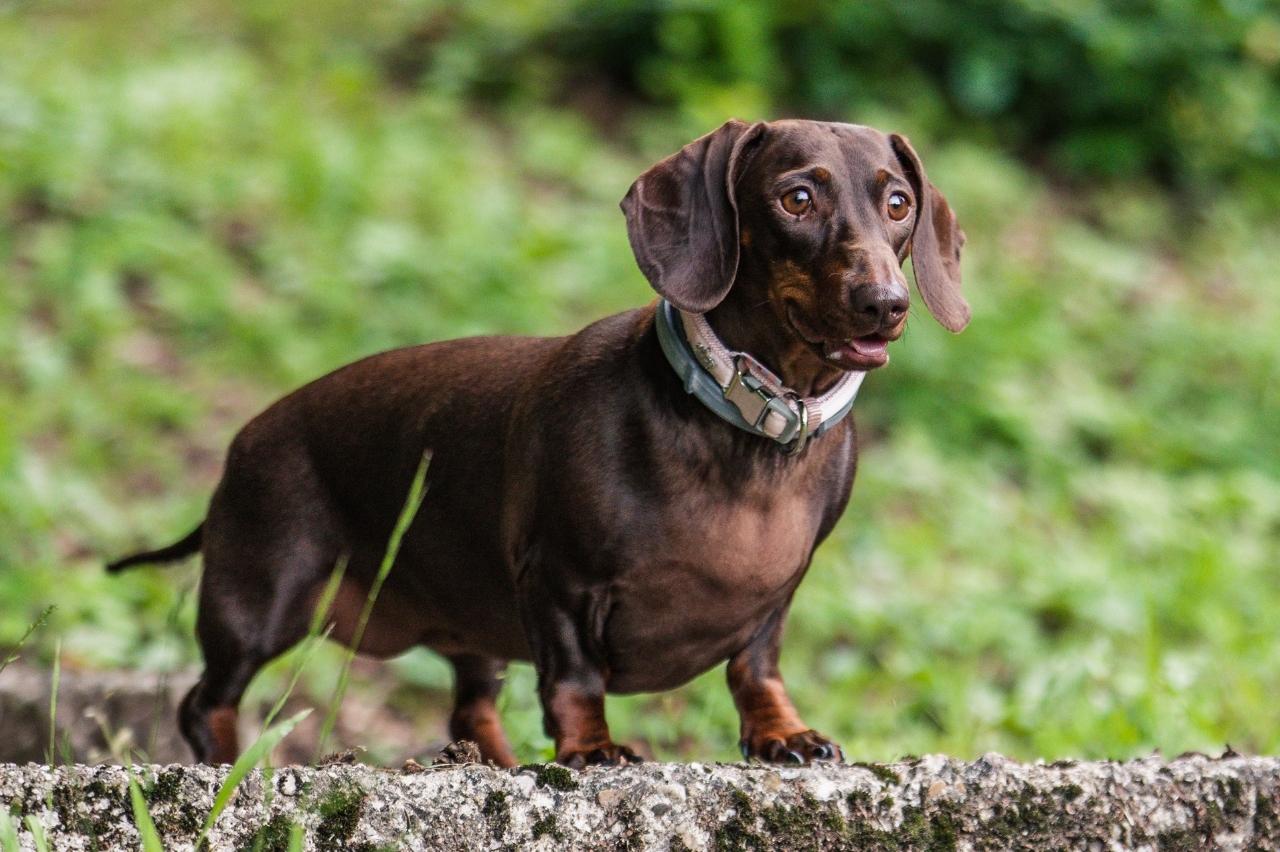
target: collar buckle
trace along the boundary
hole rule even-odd
[[[723,393],[725,398],[736,406],[746,420],[756,429],[768,433],[764,424],[771,413],[777,413],[786,424],[775,439],[785,444],[807,427],[807,415],[802,401],[797,399],[802,414],[798,415],[788,402],[794,395],[779,395],[770,390],[764,382],[750,372],[746,356],[739,354],[734,358],[734,373]]]

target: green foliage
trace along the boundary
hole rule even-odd
[[[1046,3],[1041,0],[985,0],[968,3],[923,2],[773,3],[757,0],[728,3],[541,0],[515,16],[505,3],[468,4],[466,12],[425,15],[434,44],[416,70],[427,85],[457,85],[460,53],[469,58],[461,73],[473,91],[551,96],[580,87],[687,110],[707,124],[734,108],[762,115],[784,110],[845,120],[888,111],[932,135],[966,134],[1050,162],[1065,174],[1079,177],[1155,175],[1204,186],[1229,175],[1267,182],[1270,200],[1280,203],[1280,13],[1262,0],[1167,2]]]
[[[59,609],[25,654],[49,664],[61,635],[64,667],[123,666],[168,670],[193,663],[195,565],[106,577],[100,562],[137,544],[166,542],[202,516],[231,434],[274,396],[352,359],[397,345],[485,332],[562,333],[651,297],[632,260],[616,202],[646,164],[727,117],[806,112],[907,129],[967,231],[965,286],[976,313],[970,330],[952,338],[919,311],[888,367],[868,378],[856,413],[865,448],[850,510],[798,592],[784,648],[784,672],[807,722],[839,739],[852,760],[934,751],[1120,757],[1156,749],[1280,749],[1273,697],[1280,688],[1280,581],[1280,317],[1274,11],[1231,3],[717,4],[378,4],[259,4],[130,2],[85,6],[22,5],[0,12],[0,559],[0,641],[12,646],[48,603]],[[645,738],[662,757],[734,758],[737,722],[719,670],[667,695],[609,699],[611,725],[620,739]],[[420,652],[392,664],[404,687],[386,700],[406,713],[445,712],[448,667]],[[531,670],[517,665],[501,700],[521,758],[547,757]],[[301,687],[327,696],[344,665],[338,652],[318,654]],[[264,676],[270,696],[299,671],[296,654]],[[1063,190],[1060,177],[1104,176]]]

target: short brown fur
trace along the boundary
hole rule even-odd
[[[421,644],[447,656],[458,675],[452,735],[476,739],[485,757],[503,766],[515,761],[497,718],[495,702],[506,660],[532,660],[557,760],[572,766],[636,761],[636,752],[613,742],[604,715],[605,693],[667,690],[726,660],[745,756],[780,762],[837,759],[839,748],[804,725],[787,695],[777,665],[786,610],[815,550],[843,513],[853,481],[857,440],[849,418],[793,456],[770,440],[735,429],[686,394],[657,344],[653,305],[606,318],[562,338],[485,337],[448,341],[383,353],[352,364],[293,392],[252,420],[235,438],[203,525],[176,545],[120,560],[113,568],[204,553],[197,628],[207,670],[182,704],[181,726],[198,759],[226,762],[235,756],[235,709],[253,674],[304,636],[321,589],[339,559],[348,559],[348,572],[329,616],[338,640],[349,641],[420,458],[431,451],[427,498],[407,532],[360,649],[381,657]],[[683,309],[703,312],[728,346],[752,353],[801,394],[824,390],[849,369],[873,369],[885,360],[858,350],[898,338],[906,321],[907,295],[899,264],[914,249],[919,288],[941,322],[957,331],[969,316],[958,290],[961,231],[906,140],[854,125],[784,121],[749,125],[732,121],[645,172],[622,201],[636,260],[657,291]],[[887,219],[884,194],[893,188],[917,207],[904,223]],[[780,197],[799,185],[812,199],[800,216],[782,209]]]

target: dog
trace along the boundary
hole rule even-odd
[[[971,317],[959,287],[963,232],[906,138],[858,125],[792,120],[748,124],[735,120],[694,141],[639,176],[621,203],[636,261],[660,298],[649,306],[606,317],[565,338],[478,337],[397,349],[350,364],[284,397],[249,422],[231,442],[224,471],[202,524],[175,545],[117,560],[109,570],[203,554],[197,630],[206,670],[180,706],[180,728],[199,761],[229,763],[237,757],[236,707],[255,672],[303,638],[336,564],[348,565],[325,616],[332,638],[379,658],[424,645],[450,660],[456,675],[450,736],[476,741],[484,758],[502,767],[516,764],[494,703],[508,660],[531,660],[556,761],[571,767],[627,764],[642,758],[614,740],[605,720],[605,694],[671,690],[723,661],[739,716],[743,758],[796,763],[843,760],[839,746],[804,724],[786,693],[778,666],[782,630],[794,591],[849,500],[856,464],[856,434],[849,410],[862,375],[885,364],[908,319],[909,297],[902,264],[909,255],[923,302],[943,327],[958,333]],[[362,634],[360,615],[413,478],[428,452],[427,496],[409,525]]]

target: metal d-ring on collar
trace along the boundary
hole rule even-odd
[[[799,432],[791,444],[784,446],[783,450],[786,455],[795,455],[802,451],[811,437],[809,426],[809,414],[808,407],[804,399],[797,396],[794,400],[798,406],[799,410],[800,427]]]
[[[700,343],[696,353],[690,345],[674,306],[665,299],[660,299],[656,310],[655,323],[660,344],[667,359],[683,383],[685,390],[722,419],[747,432],[762,436],[781,444],[784,452],[791,456],[802,451],[810,440],[828,431],[851,411],[862,374],[850,375],[851,386],[847,401],[837,410],[813,427],[809,400],[788,389],[776,394],[746,368],[747,357],[738,352],[733,359],[734,372],[727,385],[722,386],[708,369],[712,357]],[[786,426],[775,436],[762,428],[771,413],[781,417]]]

